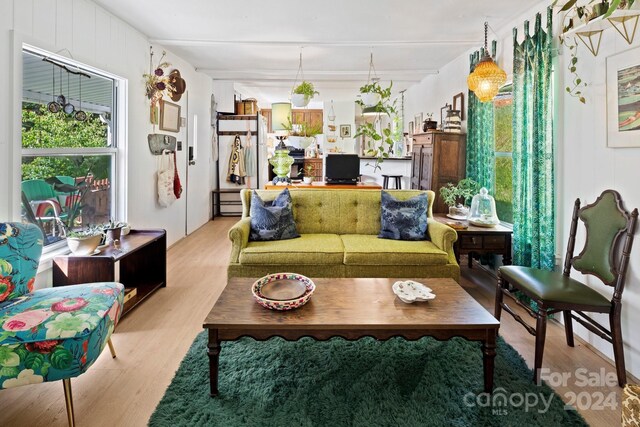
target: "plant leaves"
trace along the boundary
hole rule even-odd
[[[35,353],[31,352],[26,357],[24,363],[26,368],[31,369],[35,371],[39,371],[41,368],[44,362],[44,357],[43,355],[39,353]]]
[[[581,96],[579,99],[581,103],[586,104],[586,100],[585,98]]]
[[[560,10],[559,12],[562,12],[567,11],[576,4],[577,0],[569,0]]]
[[[70,368],[73,357],[70,351],[62,347],[58,346],[51,354],[50,359],[52,367],[59,370]]]
[[[620,4],[621,0],[612,0],[610,3],[609,9],[607,11],[603,16],[603,19],[605,19],[612,15],[617,9]],[[630,7],[630,5],[626,6],[629,7]]]

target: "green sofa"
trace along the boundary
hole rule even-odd
[[[431,241],[401,241],[377,238],[380,228],[381,192],[373,190],[337,190],[291,189],[294,219],[301,238],[277,241],[249,241],[250,227],[250,204],[252,191],[256,191],[264,201],[272,200],[281,192],[276,190],[255,190],[243,189],[241,193],[243,208],[242,218],[228,231],[232,247],[227,277],[259,277],[276,272],[294,272],[311,277],[369,277],[414,278],[434,277],[459,279],[459,268],[454,255],[453,244],[457,239],[457,233],[451,228],[432,219],[433,192],[428,190],[428,231]],[[388,190],[397,198],[403,200],[419,194],[420,190]]]

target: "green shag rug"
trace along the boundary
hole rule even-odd
[[[532,381],[532,372],[518,353],[500,338],[498,344],[495,372],[495,389],[493,397],[482,393],[483,381],[482,357],[479,343],[457,338],[442,342],[429,338],[413,341],[395,338],[382,342],[369,338],[352,341],[336,338],[321,343],[308,337],[292,343],[276,337],[262,343],[246,337],[236,342],[223,342],[220,357],[219,396],[213,399],[209,394],[209,370],[206,352],[207,333],[202,332],[196,338],[149,422],[151,426],[378,426],[581,426],[586,423],[576,412],[565,410],[561,398],[546,386],[536,386]]]

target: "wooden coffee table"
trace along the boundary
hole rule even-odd
[[[246,336],[262,341],[277,335],[288,340],[297,340],[304,336],[310,336],[318,340],[325,340],[337,336],[352,340],[368,336],[383,340],[398,336],[413,340],[428,336],[443,340],[458,336],[469,340],[482,342],[484,377],[484,391],[492,392],[496,341],[499,322],[452,279],[415,279],[432,289],[436,296],[434,300],[409,304],[403,303],[393,294],[391,286],[398,279],[352,278],[332,278],[314,279],[316,289],[310,301],[302,308],[282,312],[269,310],[255,303],[251,291],[251,286],[255,280],[250,278],[231,278],[202,326],[208,330],[208,353],[210,364],[210,392],[212,396],[218,395],[218,364],[222,341],[232,341]]]

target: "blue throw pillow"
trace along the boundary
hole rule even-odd
[[[382,191],[381,198],[381,229],[378,237],[382,238],[398,240],[429,240],[427,233],[427,217],[428,199],[425,193],[403,201],[395,199],[389,192]]]
[[[266,241],[292,239],[300,236],[297,231],[293,216],[292,207],[292,200],[288,189],[285,188],[272,202],[264,202],[255,191],[252,193],[250,213],[251,220],[250,225],[250,233],[249,240],[254,241]]]

